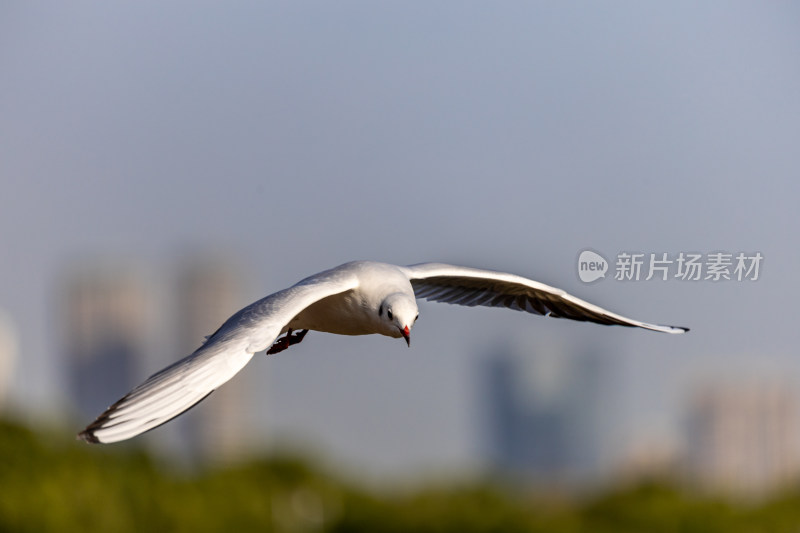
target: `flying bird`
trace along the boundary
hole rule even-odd
[[[345,335],[380,334],[395,338],[402,338],[410,345],[410,331],[419,316],[417,298],[459,305],[501,307],[547,316],[612,325],[635,327],[674,334],[687,332],[688,328],[651,324],[627,318],[577,298],[559,289],[513,274],[435,263],[401,266],[369,261],[354,261],[310,276],[290,287],[270,295],[236,312],[193,353],[153,375],[111,406],[79,434],[79,438],[91,443],[109,443],[129,439],[163,424],[194,406],[240,371],[256,353],[264,351],[268,354],[278,353],[301,341],[309,330]]]

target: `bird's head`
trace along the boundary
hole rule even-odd
[[[379,312],[380,319],[385,327],[387,335],[396,338],[403,337],[410,347],[410,330],[413,326],[419,315],[416,299],[412,296],[401,292],[391,294],[384,299],[379,307]]]

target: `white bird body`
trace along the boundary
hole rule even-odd
[[[78,435],[86,441],[107,443],[127,439],[161,425],[195,405],[241,370],[257,352],[275,353],[301,341],[307,330],[346,335],[380,334],[396,338],[404,337],[410,345],[410,329],[418,317],[417,298],[470,306],[504,307],[531,313],[610,325],[621,325],[671,333],[684,333],[688,328],[650,324],[626,318],[574,297],[559,289],[516,275],[436,263],[427,263],[405,267],[369,261],[354,261],[311,276],[286,289],[274,293],[244,308],[233,315],[192,354],[155,374],[110,407]],[[305,330],[300,334],[292,335],[292,330]]]
[[[359,261],[345,264],[303,280],[300,284],[307,282],[313,285],[319,283],[321,277],[330,276],[334,283],[354,283],[354,288],[327,297],[313,303],[295,316],[288,324],[288,328],[295,330],[304,329],[343,335],[381,334],[396,338],[403,336],[396,328],[388,327],[377,312],[385,295],[401,291],[414,300],[414,292],[405,273],[399,267],[383,263]]]

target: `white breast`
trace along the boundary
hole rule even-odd
[[[353,290],[326,298],[310,306],[299,314],[287,326],[292,329],[306,329],[344,335],[362,335],[380,333],[380,325],[376,311],[369,310],[369,305],[360,296],[359,291]]]

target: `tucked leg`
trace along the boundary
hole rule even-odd
[[[308,332],[308,331],[309,330],[305,329],[297,332],[290,336],[289,337],[289,345],[292,345],[299,344],[303,339]]]
[[[278,353],[288,348],[289,346],[300,343],[308,332],[308,330],[302,330],[293,334],[293,329],[288,329],[286,335],[276,340],[272,346],[267,350],[266,354],[273,354]]]

